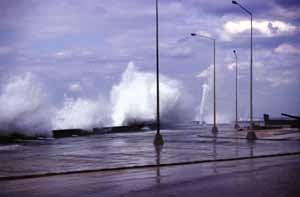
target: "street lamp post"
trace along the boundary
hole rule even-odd
[[[238,5],[238,6],[250,15],[251,28],[250,45],[250,82],[250,130],[247,134],[247,139],[251,140],[255,140],[256,138],[255,132],[253,130],[254,125],[253,120],[253,31],[252,18],[252,14],[251,12],[236,1],[232,1],[232,4]]]
[[[159,46],[158,23],[158,0],[156,0],[156,88],[156,104],[157,102],[156,111],[156,129],[157,131],[153,142],[155,146],[159,146],[164,144],[164,141],[162,136],[160,133],[160,115],[159,98]]]
[[[208,39],[212,41],[213,41],[213,45],[214,55],[213,60],[214,64],[213,71],[213,123],[212,132],[217,134],[218,130],[216,123],[216,75],[215,77],[216,73],[216,71],[215,67],[216,68],[215,64],[216,52],[215,41],[217,41],[213,38],[199,34],[193,33],[191,33],[191,36],[197,36]]]
[[[238,118],[238,60],[236,52],[236,50],[233,50],[234,56],[235,54],[236,67],[235,71],[236,77],[235,92],[235,98],[236,96],[235,101],[235,123],[234,127],[235,129],[239,129]]]

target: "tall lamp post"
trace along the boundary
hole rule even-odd
[[[251,12],[236,1],[232,1],[232,4],[234,4],[238,6],[250,15],[251,28],[250,45],[251,48],[250,53],[250,129],[247,134],[247,139],[251,140],[255,140],[256,138],[255,132],[253,130],[254,125],[253,122],[253,84],[252,86],[253,82],[253,31],[252,18],[252,14]]]
[[[160,115],[159,98],[159,46],[158,23],[158,0],[156,0],[156,87],[157,85],[156,91],[157,89],[156,96],[156,104],[157,102],[156,111],[156,127],[157,131],[153,142],[155,146],[159,146],[164,144],[164,141],[162,136],[160,133]]]
[[[235,123],[234,127],[235,129],[239,129],[238,118],[238,60],[236,52],[236,50],[233,50],[234,56],[235,54],[236,67],[235,71],[236,77],[235,92]]]
[[[191,33],[191,36],[197,36],[208,39],[212,41],[213,41],[213,47],[214,53],[213,60],[214,64],[213,71],[213,123],[212,132],[217,134],[218,130],[216,123],[216,81],[215,72],[216,74],[215,69],[215,56],[216,58],[215,42],[216,40],[215,39],[204,35],[193,33]]]

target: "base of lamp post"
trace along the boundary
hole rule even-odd
[[[235,123],[234,127],[235,129],[239,129],[240,127],[238,123]]]
[[[159,146],[164,144],[164,142],[163,138],[161,134],[156,134],[154,139],[153,143],[155,146]]]
[[[212,129],[212,133],[217,133],[218,131],[218,129],[216,125],[213,125]]]
[[[248,131],[246,138],[249,140],[256,140],[257,139],[256,135],[254,131]]]

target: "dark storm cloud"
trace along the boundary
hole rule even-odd
[[[226,0],[222,1],[214,0],[207,1],[203,0],[197,1],[199,0],[193,0],[186,3],[189,4],[200,12],[203,12],[217,16],[223,16],[227,14],[236,15],[244,15],[248,13],[243,13],[243,9],[242,11],[238,6],[234,5],[233,5],[231,0]],[[256,16],[257,15],[264,14],[265,11],[271,8],[272,4],[272,1],[266,1],[262,4],[260,0],[253,0],[251,1],[237,1],[249,10],[251,11],[255,11]]]
[[[300,7],[300,1],[298,0],[275,0],[275,2],[279,5],[283,7],[290,8]]]

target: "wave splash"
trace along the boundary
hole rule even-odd
[[[95,127],[103,126],[105,121],[107,118],[105,117],[107,110],[105,107],[106,106],[106,102],[100,96],[97,100],[79,98],[73,99],[75,98],[71,98],[65,97],[63,107],[57,110],[54,117],[52,121],[52,129],[59,129],[78,128],[90,130]]]
[[[38,133],[44,135],[49,135],[50,131],[51,123],[47,120],[47,116],[52,114],[51,110],[47,104],[47,96],[42,85],[32,73],[27,73],[22,76],[17,76],[9,80],[8,83],[1,87],[0,98],[0,123],[1,127],[0,130],[2,134],[9,134],[13,133],[24,132],[29,135]]]
[[[74,98],[65,96],[61,104],[57,105],[49,102],[49,95],[46,89],[38,78],[31,73],[14,77],[1,87],[0,92],[0,135],[9,135],[13,133],[21,133],[27,135],[40,135],[51,136],[51,130],[56,129],[65,129],[78,128],[90,130],[92,127],[129,125],[130,123],[145,122],[154,122],[156,119],[156,76],[152,73],[139,71],[135,66],[133,62],[130,62],[122,75],[120,82],[112,86],[110,94],[110,100],[105,99],[101,96],[95,99],[90,98],[87,94],[85,98]],[[162,124],[169,124],[178,123],[191,120],[192,117],[190,100],[182,85],[179,81],[160,75],[160,115]]]
[[[154,122],[156,118],[156,76],[152,73],[138,71],[133,62],[130,62],[127,68],[123,74],[120,83],[113,86],[111,93],[112,117],[112,122],[114,126],[123,125],[127,125],[133,122]],[[184,100],[184,93],[182,84],[175,80],[162,75],[160,77],[160,110],[162,123],[179,123],[189,118],[182,113],[186,108]]]

